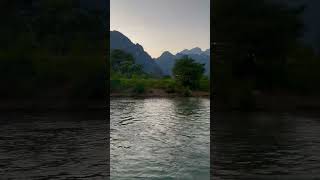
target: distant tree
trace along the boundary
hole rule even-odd
[[[22,96],[27,97],[53,94],[64,98],[78,92],[78,98],[85,98],[94,94],[98,91],[103,93],[103,98],[106,90],[105,85],[106,70],[105,65],[106,61],[104,52],[106,48],[106,44],[105,15],[108,10],[96,10],[81,6],[79,0],[19,0],[15,1],[7,0],[0,1],[0,19],[2,23],[0,30],[0,81],[7,85],[0,90],[0,98],[10,96],[15,97]]]
[[[288,51],[298,42],[303,32],[303,24],[301,16],[304,6],[290,6],[280,1],[268,0],[230,0],[226,1],[214,1],[213,6],[213,17],[214,29],[213,38],[219,47],[222,44],[229,47],[228,51],[224,51],[225,55],[222,57],[229,56],[223,61],[231,61],[230,64],[233,64],[232,71],[247,73],[250,69],[243,70],[243,61],[246,65],[248,56],[254,57],[257,70],[256,79],[260,83],[259,88],[266,89],[283,84],[283,80]],[[220,78],[225,78],[227,75],[217,74],[213,77]],[[214,73],[220,71],[215,69]],[[215,68],[220,68],[216,64]],[[236,76],[236,78],[241,76]]]
[[[130,54],[118,49],[111,51],[110,58],[110,62],[111,72],[115,72],[125,76],[128,78],[130,78],[134,75],[143,75],[144,73],[142,70],[142,66],[139,64],[135,64],[133,56]]]
[[[205,70],[204,68],[204,64],[200,64],[195,62],[196,61],[192,59],[187,56],[185,56],[180,59],[177,60],[174,66],[173,71],[174,78],[175,78],[177,82],[181,84],[182,86],[187,87],[191,89],[195,89],[199,88],[200,79],[201,79]]]

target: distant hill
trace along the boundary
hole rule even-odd
[[[121,33],[117,31],[110,31],[110,49],[119,49],[131,54],[134,58],[135,59],[135,63],[140,64],[142,65],[143,71],[149,74],[157,77],[161,77],[163,75],[162,71],[158,65],[147,52],[145,52],[143,48],[139,43],[135,44],[127,37]]]
[[[186,49],[174,55],[167,51],[162,54],[159,58],[155,59],[157,63],[160,67],[165,75],[172,75],[172,70],[174,66],[176,59],[178,59],[184,56],[184,55],[188,55],[189,57],[193,59],[197,62],[203,64],[205,64],[205,74],[208,75],[210,74],[210,49],[203,51],[200,48],[196,47],[197,48],[189,49],[191,50]]]

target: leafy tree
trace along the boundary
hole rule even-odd
[[[281,84],[283,80],[287,54],[292,45],[296,44],[303,31],[303,24],[300,16],[303,11],[304,7],[290,7],[285,4],[270,0],[231,0],[225,1],[221,0],[219,1],[214,1],[213,6],[214,41],[216,42],[217,48],[224,46],[222,51],[217,52],[217,58],[225,57],[221,61],[230,61],[224,63],[229,64],[226,68],[232,68],[226,72],[230,72],[234,71],[240,72],[237,68],[245,69],[241,71],[246,72],[250,69],[239,65],[249,56],[254,57],[257,65],[257,81],[263,82],[264,87],[259,88],[267,88],[276,83]],[[221,78],[226,77],[226,75],[216,74],[214,78]],[[217,64],[214,68],[221,68]],[[214,70],[214,72],[219,72],[219,70]],[[232,77],[237,79],[237,76]]]
[[[106,47],[105,11],[95,10],[80,6],[80,0],[32,0],[28,1],[22,0],[13,1],[7,0],[0,1],[0,19],[2,23],[0,30],[0,63],[1,65],[0,78],[7,86],[0,90],[0,97],[17,96],[31,97],[33,95],[38,97],[50,94],[56,97],[70,97],[77,93],[77,98],[83,98],[101,95],[105,95],[106,60],[104,54]],[[21,93],[27,91],[31,93]]]
[[[112,71],[123,75],[127,77],[127,78],[131,78],[134,75],[143,75],[144,73],[142,70],[142,66],[138,64],[135,64],[133,56],[130,54],[118,49],[114,50],[113,50],[110,55],[110,66]]]
[[[192,59],[187,56],[185,56],[180,59],[177,60],[175,64],[173,69],[173,73],[174,77],[177,81],[179,83],[185,87],[192,88],[190,89],[195,89],[199,88],[200,79],[201,79],[205,70],[204,68],[204,64],[201,64],[197,63]]]

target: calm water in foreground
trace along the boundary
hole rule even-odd
[[[209,179],[210,174],[209,170],[210,164],[210,99],[204,99],[186,98],[176,99],[149,98],[151,99],[112,99],[110,104],[111,118],[110,126],[111,126],[111,180],[124,179],[182,179],[186,180],[191,179],[195,179],[204,180]]]
[[[175,99],[111,99],[111,179],[157,179],[196,179],[202,180],[209,179],[209,152],[210,148],[209,127],[213,128],[211,146],[213,153],[212,167],[215,179],[320,179],[320,113],[213,113],[213,119],[209,122],[209,99]],[[15,180],[26,179],[42,180],[47,179],[106,179],[108,166],[107,161],[108,150],[106,117],[93,112],[87,113],[22,113],[15,112],[11,113],[0,113],[0,179],[11,179]]]
[[[14,112],[10,113],[1,113],[0,116],[0,179],[25,180],[59,180],[72,179],[76,180],[85,179],[91,179],[95,180],[106,179],[107,175],[107,145],[106,141],[107,127],[104,113],[84,113],[58,113],[54,112],[38,113],[23,113]]]
[[[213,140],[210,145],[213,149],[213,159],[212,166],[215,179],[291,179],[295,180],[312,179],[320,179],[320,114],[310,113],[222,113],[214,113],[214,118],[211,124],[213,132]]]

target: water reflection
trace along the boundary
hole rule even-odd
[[[174,179],[178,178],[187,179],[209,179],[209,110],[210,108],[208,99],[180,98],[175,99],[155,98],[153,99],[112,99],[111,104],[111,179],[120,179],[125,178],[129,179],[140,178]]]
[[[64,179],[68,178],[75,179],[87,178],[94,179],[106,178],[108,174],[106,150],[107,152],[106,133],[106,123],[104,114],[96,113],[74,113],[72,114],[48,112],[44,113],[15,113],[2,113],[0,117],[0,124],[2,128],[0,132],[0,169],[1,179]]]
[[[213,170],[215,178],[228,179],[253,177],[258,178],[273,178],[277,177],[288,178],[297,178],[310,179],[312,175],[320,175],[320,157],[317,149],[320,149],[320,133],[318,133],[320,129],[320,116],[308,116],[299,114],[281,113],[276,113],[272,114],[266,113],[255,113],[251,114],[239,113],[227,113],[222,114],[216,113],[212,124],[213,132],[213,140],[212,144],[213,152]]]

